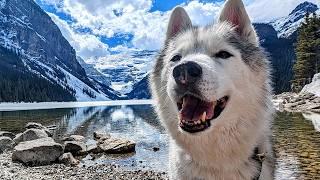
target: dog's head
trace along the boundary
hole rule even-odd
[[[150,80],[153,96],[157,103],[160,115],[171,133],[184,133],[188,136],[195,136],[208,133],[213,130],[215,124],[228,122],[244,114],[249,113],[248,106],[253,107],[249,110],[254,112],[254,107],[258,103],[263,105],[262,94],[268,91],[268,71],[267,69],[268,65],[262,50],[259,47],[258,39],[241,0],[228,0],[225,5],[222,11],[217,24],[211,25],[204,27],[193,27],[190,19],[184,9],[180,7],[175,8],[170,19],[166,36],[165,46],[157,61]]]

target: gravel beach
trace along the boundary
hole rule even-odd
[[[106,164],[96,165],[87,167],[79,166],[71,167],[73,166],[66,166],[62,164],[55,164],[46,166],[34,167],[28,167],[23,165],[23,164],[12,162],[11,157],[12,153],[6,152],[0,155],[0,180],[36,180],[41,179],[45,180],[50,179],[68,179],[73,180],[86,179],[108,179],[112,180],[129,179],[136,179],[143,180],[152,179],[157,180],[168,179],[166,173],[164,172],[161,173],[147,170],[142,170],[130,171],[116,165]]]

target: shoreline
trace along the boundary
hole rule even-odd
[[[116,100],[114,101],[101,101],[81,102],[46,102],[26,103],[0,103],[0,112],[10,111],[31,110],[37,110],[52,109],[73,108],[89,107],[102,106],[110,106],[141,105],[149,105],[153,104],[153,100]]]
[[[0,155],[0,179],[8,180],[19,179],[23,180],[36,179],[70,179],[74,180],[85,179],[116,179],[114,180],[127,179],[145,180],[149,179],[164,180],[168,179],[166,172],[158,172],[150,170],[132,170],[132,171],[114,164],[100,164],[89,166],[77,165],[79,166],[69,166],[62,164],[55,164],[43,166],[29,167],[22,164],[11,161],[12,152],[6,152],[1,154]]]
[[[310,93],[296,93],[286,92],[281,94],[275,95],[273,97],[273,103],[277,111],[284,112],[282,111],[291,112],[299,112],[303,113],[304,112],[309,112],[320,113],[320,97],[314,94]]]

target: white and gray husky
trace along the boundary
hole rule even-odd
[[[164,47],[158,58],[150,78],[150,84],[157,112],[162,122],[170,135],[169,177],[173,180],[187,180],[191,179],[204,180],[245,180],[258,179],[265,180],[274,178],[273,150],[270,140],[270,126],[273,114],[271,99],[271,89],[269,79],[269,67],[268,60],[264,52],[259,46],[258,38],[241,0],[227,0],[219,18],[218,23],[204,27],[194,27],[184,8],[178,7],[173,10],[169,23]]]

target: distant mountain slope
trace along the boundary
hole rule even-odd
[[[261,23],[262,24],[253,24],[259,37],[261,46],[269,53],[271,64],[272,69],[271,70],[272,75],[273,89],[276,94],[286,91],[290,91],[290,88],[292,76],[292,69],[295,59],[294,45],[296,41],[296,34],[287,38],[280,38],[277,36],[277,32],[273,27],[273,26],[269,24],[265,24]]]
[[[126,98],[129,99],[150,99],[151,97],[150,91],[149,89],[149,85],[148,81],[149,75],[148,75],[145,77],[140,81],[138,83],[134,84],[133,89],[134,90],[127,94],[126,93]]]
[[[80,101],[99,100],[106,100],[110,98],[100,89],[94,86],[94,84],[88,77],[85,71],[77,60],[75,51],[68,42],[62,35],[58,27],[44,11],[32,0],[0,0],[0,47],[17,53],[24,66],[24,73],[34,77],[34,75],[49,82],[53,85],[59,87],[61,91],[66,90],[69,92],[69,97],[65,99],[65,101],[76,100]],[[53,98],[52,101],[63,101],[63,99],[57,99]],[[47,101],[46,97],[45,98],[36,101]]]
[[[151,70],[154,60],[154,56],[156,55],[157,51],[139,50],[133,50],[123,54],[112,54],[106,59],[101,59],[94,63],[95,68],[96,68],[104,75],[110,79],[111,84],[111,88],[117,91],[124,96],[132,90],[135,83],[137,83],[144,78],[147,73]]]
[[[14,52],[4,48],[0,46],[0,102],[17,102],[50,101],[75,101],[74,93],[70,88],[69,90],[61,88],[58,84],[54,84],[38,75],[26,71],[25,67],[22,61],[18,55]]]

